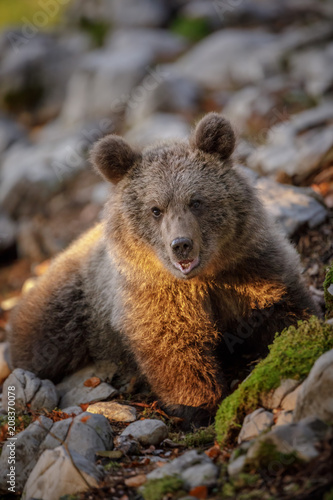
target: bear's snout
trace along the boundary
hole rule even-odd
[[[193,243],[192,239],[183,237],[179,237],[179,238],[174,239],[171,244],[171,246],[173,253],[176,257],[176,258],[180,260],[182,259],[186,259],[190,256],[189,255],[193,248]]]

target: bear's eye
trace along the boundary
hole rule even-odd
[[[162,212],[161,211],[158,207],[153,207],[152,210],[152,212],[154,216],[155,217],[157,218],[161,216]]]
[[[190,204],[190,207],[195,210],[199,209],[201,205],[201,201],[199,200],[192,200]]]

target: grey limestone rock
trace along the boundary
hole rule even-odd
[[[159,420],[153,419],[144,419],[146,420],[141,420],[131,423],[121,434],[121,436],[131,436],[139,441],[141,444],[146,446],[159,444],[160,442],[167,438],[168,434],[168,428],[164,423]]]

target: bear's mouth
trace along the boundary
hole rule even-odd
[[[173,262],[174,266],[184,274],[189,274],[193,269],[199,265],[199,257],[194,258],[196,259],[189,259],[176,262]]]

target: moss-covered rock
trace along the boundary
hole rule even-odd
[[[180,433],[170,433],[169,436],[171,439],[181,446],[184,446],[188,448],[199,448],[207,445],[211,443],[213,444],[215,440],[216,435],[214,426],[210,425],[209,427],[205,428],[201,428],[196,430],[192,433],[188,433],[184,434]]]
[[[218,442],[223,444],[234,439],[238,433],[245,415],[256,409],[259,405],[261,396],[278,387],[283,379],[304,380],[310,371],[315,361],[325,352],[333,348],[333,327],[313,316],[307,321],[299,321],[297,327],[292,326],[277,335],[273,343],[269,348],[269,355],[259,363],[248,378],[238,387],[236,391],[222,402],[216,416],[215,426]]]
[[[333,315],[333,263],[328,270],[326,276],[324,283],[324,293],[326,306],[328,311],[329,315]]]
[[[183,480],[177,476],[168,476],[158,479],[153,479],[147,482],[144,486],[141,491],[142,495],[145,500],[161,500],[167,495],[172,494],[177,496],[175,497],[180,497],[185,495]]]

